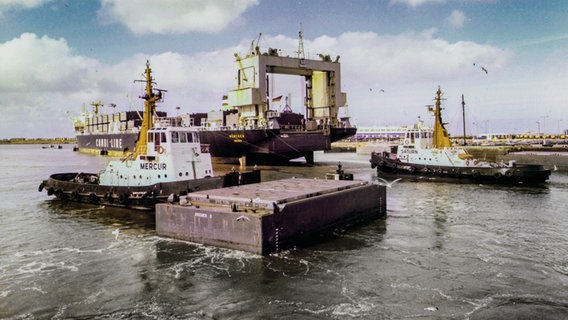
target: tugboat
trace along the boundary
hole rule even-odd
[[[433,113],[435,119],[433,128],[425,125],[422,121],[408,128],[400,145],[393,146],[390,152],[372,153],[370,161],[372,168],[376,168],[379,175],[401,178],[402,177],[418,180],[448,182],[510,184],[517,184],[521,183],[534,184],[544,183],[550,176],[551,171],[538,164],[517,164],[513,159],[507,163],[490,162],[476,159],[463,148],[452,145],[447,131],[442,120],[441,111],[442,92],[438,87],[435,100],[435,107],[429,106],[429,111]]]
[[[154,89],[149,61],[147,62],[145,73],[145,93],[141,98],[145,100],[143,118],[137,143],[134,151],[121,158],[109,161],[106,167],[99,174],[78,172],[53,174],[46,180],[42,181],[38,189],[41,193],[45,189],[48,195],[54,195],[58,198],[78,202],[124,207],[143,210],[154,210],[156,203],[176,200],[179,196],[193,191],[213,189],[241,184],[260,182],[260,172],[256,170],[240,174],[234,170],[223,176],[214,176],[208,145],[200,144],[198,130],[194,127],[171,126],[167,123],[154,123],[156,103],[162,101],[165,90]]]

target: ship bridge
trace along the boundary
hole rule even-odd
[[[267,52],[261,54],[258,48],[242,59],[237,53],[235,64],[237,72],[235,77],[237,88],[229,92],[228,99],[228,106],[238,108],[242,120],[262,126],[266,123],[269,105],[267,100],[269,85],[266,74],[294,75],[304,77],[305,81],[305,93],[304,102],[307,121],[317,121],[335,126],[339,125],[338,114],[338,109],[346,104],[346,94],[341,91],[341,80],[339,56],[333,62],[329,55],[320,55],[320,60],[307,59],[300,57],[279,56],[277,49],[271,49]]]

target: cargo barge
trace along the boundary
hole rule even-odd
[[[364,181],[343,180],[299,179],[287,179],[213,190],[195,192],[180,198],[179,204],[157,204],[156,209],[156,231],[158,235],[205,244],[252,252],[263,255],[283,250],[337,227],[386,216],[386,187]]]

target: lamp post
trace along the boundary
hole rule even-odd
[[[540,123],[541,122],[537,121],[536,122],[538,126],[538,130],[537,133],[540,137]]]
[[[545,121],[547,117],[548,119],[548,115],[542,117],[543,119],[543,146],[546,142],[545,140],[546,138],[546,134]]]

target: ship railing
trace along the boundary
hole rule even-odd
[[[303,131],[304,127],[305,126],[299,125],[282,125],[281,123],[280,128],[284,131]]]
[[[264,126],[200,126],[202,127],[198,127],[198,131],[222,131],[241,130],[247,130],[264,129],[268,127]]]
[[[182,119],[179,117],[160,117],[156,119],[156,123],[160,125],[158,126],[165,127],[179,127],[183,126],[182,123]]]

